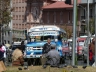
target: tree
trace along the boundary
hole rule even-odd
[[[11,19],[11,12],[12,10],[10,6],[10,1],[12,0],[0,0],[0,39],[3,43],[3,37],[4,35],[3,26],[6,25],[6,27],[9,23]]]
[[[90,18],[89,25],[89,29],[91,34],[94,34],[95,32],[95,22],[93,18],[91,20]]]
[[[67,38],[73,37],[72,36],[72,32],[67,26],[67,24],[64,25],[64,29],[66,32]]]
[[[10,6],[10,0],[0,0],[0,24],[3,24],[1,25],[5,24],[9,24],[10,20],[11,20],[11,16],[10,15],[12,10]]]

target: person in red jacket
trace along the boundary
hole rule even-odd
[[[89,65],[90,63],[91,67],[94,62],[95,49],[95,39],[93,37],[92,42],[91,44],[90,42],[89,49]]]

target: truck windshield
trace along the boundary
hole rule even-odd
[[[36,41],[35,42],[43,41],[47,41],[48,38],[50,38],[52,42],[53,40],[54,42],[55,36],[48,35],[50,36],[36,36],[30,37],[30,41],[32,42]]]

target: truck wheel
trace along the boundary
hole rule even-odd
[[[23,60],[28,63],[29,66],[33,64],[33,59],[29,58],[27,58]]]

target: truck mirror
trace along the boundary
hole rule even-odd
[[[57,40],[59,39],[55,39],[55,42],[59,41]]]

